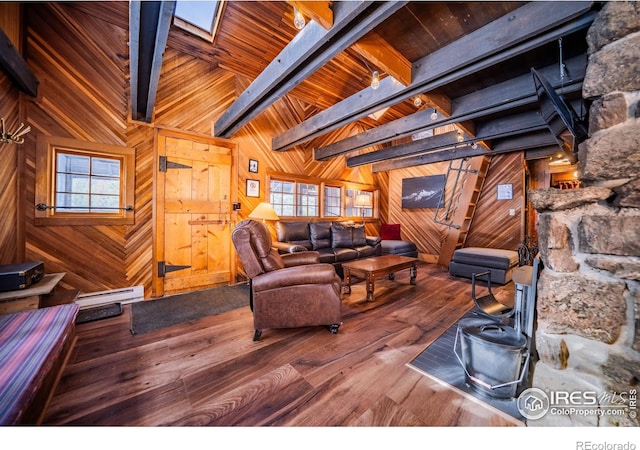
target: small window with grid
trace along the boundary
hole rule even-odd
[[[135,173],[134,150],[130,148],[79,141],[67,138],[43,137],[38,140],[36,155],[36,224],[44,225],[133,224],[133,204]]]
[[[342,190],[340,187],[328,186],[324,186],[324,217],[340,217],[342,209]]]

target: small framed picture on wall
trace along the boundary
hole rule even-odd
[[[511,200],[513,197],[513,185],[511,184],[499,184],[497,188],[497,200]]]
[[[247,179],[246,182],[246,193],[247,197],[259,197],[260,195],[260,184],[259,180]]]
[[[248,171],[252,173],[258,173],[258,162],[257,160],[249,159],[249,162]]]

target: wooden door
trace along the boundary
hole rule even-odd
[[[232,201],[236,200],[237,191],[235,179],[232,175],[234,166],[233,161],[234,145],[225,140],[162,130],[157,135],[157,150],[155,231],[155,245],[154,296],[158,296],[230,284],[235,280],[235,268],[231,236],[236,213],[232,211]]]

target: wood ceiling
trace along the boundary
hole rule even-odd
[[[591,2],[311,2],[229,1],[225,5],[217,37],[212,44],[173,26],[167,26],[167,46],[207,61],[211,64],[244,76],[253,83],[215,124],[216,135],[228,137],[283,94],[290,95],[310,105],[310,116],[303,122],[273,139],[272,150],[283,151],[298,145],[314,149],[314,157],[322,161],[346,153],[348,165],[373,164],[374,172],[484,153],[555,147],[553,140],[540,118],[530,68],[537,68],[569,99],[579,99],[586,65],[586,33],[595,16],[599,4]],[[314,148],[313,139],[356,120],[368,131],[322,148]],[[413,133],[455,123],[465,134],[461,145],[454,136],[409,141]],[[293,3],[307,14],[307,25],[299,32],[293,25]],[[143,16],[137,24],[132,13],[132,41],[144,42]],[[314,8],[329,11],[333,24],[329,26],[313,21]],[[382,74],[381,87],[374,91],[370,86],[372,69]],[[559,77],[560,50],[568,71],[563,81]],[[378,120],[370,119],[369,114],[388,108]],[[432,106],[440,113],[437,120],[431,120]],[[416,95],[423,100],[421,107],[413,105]],[[141,78],[154,72],[150,66],[146,74],[138,68]],[[408,78],[402,76],[403,62],[408,70]],[[388,75],[387,69],[394,72],[400,81]],[[135,66],[132,60],[132,84]],[[155,24],[162,23],[161,14]]]

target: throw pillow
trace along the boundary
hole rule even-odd
[[[355,225],[352,230],[352,239],[354,247],[359,247],[364,246],[367,244],[364,226],[362,225]]]
[[[381,229],[380,236],[382,240],[401,240],[400,230],[401,224],[382,224]]]
[[[335,224],[331,226],[332,243],[332,247],[337,248],[353,248],[352,233],[352,227],[346,227]]]

